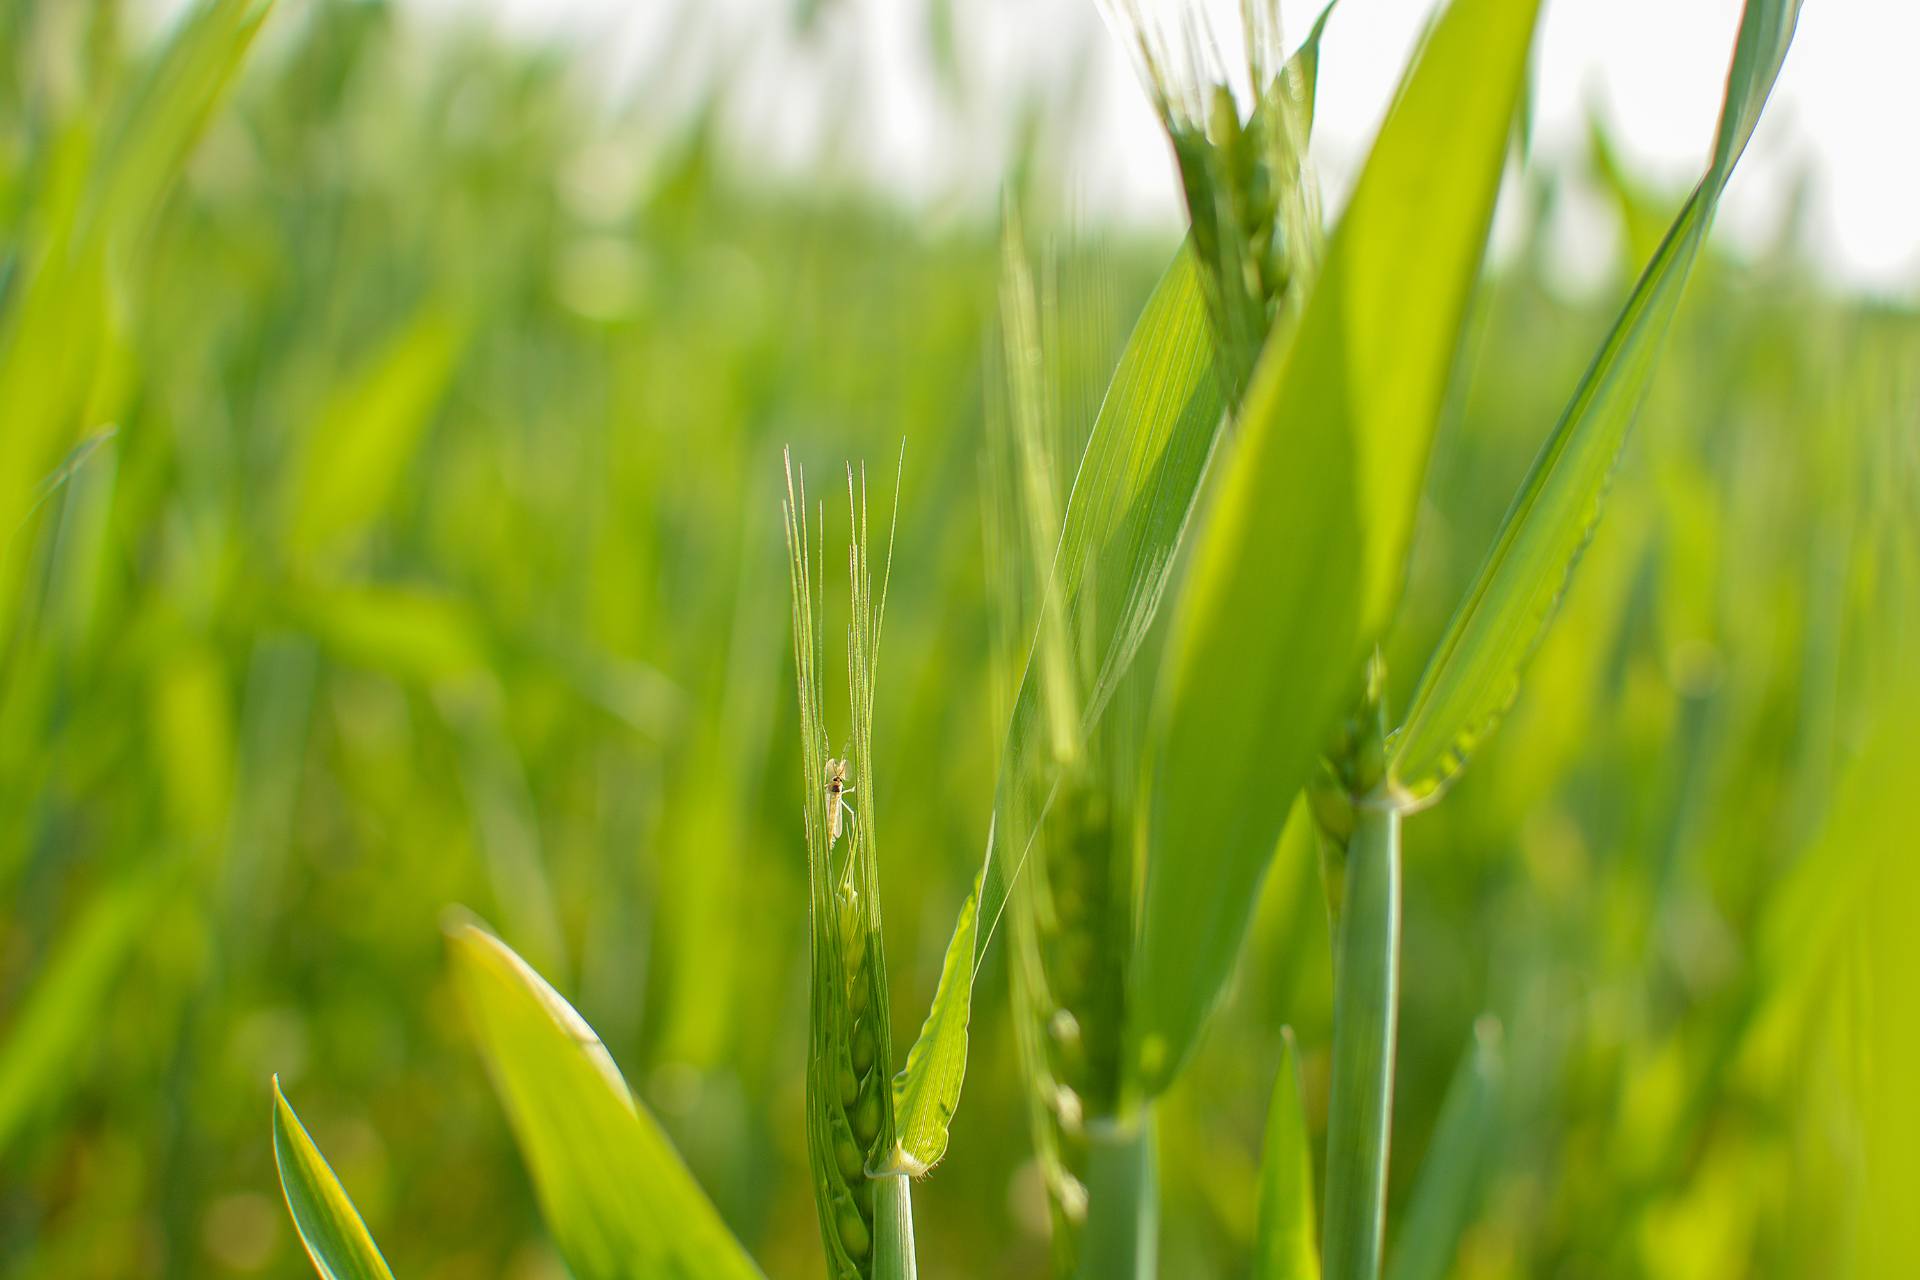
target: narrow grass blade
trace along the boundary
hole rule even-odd
[[[1282,1055],[1270,1102],[1261,1170],[1257,1225],[1252,1270],[1253,1280],[1320,1280],[1320,1265],[1316,1242],[1311,1140],[1302,1101],[1295,1041],[1290,1030],[1284,1030]]]
[[[0,438],[0,536],[10,537],[36,500],[35,486],[81,436],[103,426],[92,401],[119,334],[112,293],[123,281],[117,269],[140,246],[205,124],[225,95],[270,7],[264,0],[209,0],[183,19],[141,83],[113,105],[97,146],[91,129],[77,129],[56,144],[63,164],[85,167],[85,180],[70,187],[49,179],[28,205],[48,232],[8,248],[10,279],[0,306],[0,404],[6,405],[7,427]],[[0,554],[0,631],[10,627],[22,564],[16,556]]]
[[[1044,607],[1067,611],[1066,635],[1092,635],[1096,662],[1092,698],[1078,729],[1083,740],[1136,656],[1157,609],[1223,413],[1205,309],[1194,262],[1184,247],[1170,263],[1130,336],[1101,405],[1068,502]],[[974,893],[962,904],[932,1009],[893,1089],[899,1106],[901,1152],[908,1161],[929,1167],[944,1151],[965,1068],[972,986],[1051,795],[1060,762],[1050,745],[1039,671],[1030,659],[1020,678],[1002,754],[987,855]]]
[[[1263,874],[1292,802],[1338,719],[1359,693],[1365,658],[1392,614],[1431,441],[1487,235],[1537,10],[1532,0],[1455,0],[1420,53],[1374,146],[1291,343],[1268,347],[1249,387],[1241,431],[1200,535],[1164,669],[1136,993],[1136,1065],[1145,1088],[1161,1089],[1179,1068],[1232,969]]]
[[[287,472],[298,481],[288,497],[287,539],[296,552],[309,555],[347,548],[387,506],[390,495],[412,459],[452,374],[462,340],[457,326],[446,314],[430,309],[408,322],[368,364],[347,377],[309,426],[300,463]]]
[[[478,1043],[532,1175],[544,1218],[568,1267],[579,1280],[652,1280],[657,1277],[758,1277],[761,1273],[731,1234],[649,1112],[637,1105],[604,1045],[570,1005],[502,942],[472,923],[460,923],[448,934],[454,973]]]
[[[901,1069],[892,1082],[897,1142],[895,1165],[903,1171],[920,1177],[945,1155],[951,1120],[958,1104],[966,1066],[978,883],[974,891],[968,895],[943,960],[941,975],[926,1020]]]
[[[392,1280],[392,1273],[359,1213],[285,1097],[276,1074],[274,1081],[273,1145],[281,1187],[293,1222],[310,1260],[322,1280]]]
[[[80,1074],[79,1066],[87,1038],[95,1032],[114,984],[145,931],[167,879],[150,873],[102,890],[58,943],[8,1027],[5,1043],[0,1045],[0,1152],[4,1152],[28,1119],[54,1105]]]
[[[1324,1271],[1329,1280],[1374,1280],[1380,1272],[1391,1120],[1397,1016],[1400,903],[1399,813],[1390,807],[1362,806],[1349,848],[1345,900],[1339,926],[1335,972],[1333,1075],[1329,1112]]]
[[[1748,0],[1737,42],[1712,161],[1648,265],[1512,504],[1493,545],[1423,674],[1391,752],[1390,771],[1395,788],[1411,803],[1429,803],[1496,727],[1517,695],[1523,670],[1547,628],[1600,515],[1608,481],[1644,395],[1688,276],[1709,231],[1719,197],[1749,139],[1781,66],[1797,20],[1800,0]]]
[[[1497,1145],[1500,1098],[1504,1069],[1500,1024],[1489,1015],[1475,1025],[1472,1041],[1450,1084],[1434,1134],[1396,1240],[1387,1280],[1441,1280],[1450,1273],[1462,1233],[1469,1223],[1485,1177],[1490,1154]]]
[[[1092,721],[1128,669],[1158,608],[1223,412],[1197,267],[1184,247],[1169,265],[1130,336],[1097,416],[1068,501],[1044,608],[1064,608],[1070,616],[1065,635],[1092,634],[1098,669],[1086,718]],[[1002,914],[1055,780],[1057,767],[1047,736],[1041,675],[1031,658],[1021,680],[1003,751],[996,791],[996,839],[982,882],[974,957],[976,971]]]

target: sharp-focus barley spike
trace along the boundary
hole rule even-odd
[[[822,1236],[832,1280],[868,1280],[875,1268],[875,1257],[911,1230],[902,1196],[876,1195],[872,1170],[881,1167],[895,1144],[885,966],[881,943],[871,785],[873,682],[883,592],[877,601],[873,596],[866,530],[864,472],[858,486],[848,468],[852,535],[847,556],[852,619],[846,631],[852,738],[844,755],[832,756],[822,708],[821,674],[825,665],[814,600],[823,591],[813,556],[824,565],[824,538],[811,553],[801,480],[790,464],[787,518],[794,593],[795,660],[800,702],[811,925],[810,1049],[806,1096],[809,1148]],[[851,803],[856,773],[861,774],[860,811]],[[833,853],[844,834],[849,838],[843,854]]]

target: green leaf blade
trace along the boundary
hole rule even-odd
[[[1442,1280],[1448,1273],[1484,1182],[1491,1156],[1497,1145],[1504,1066],[1500,1023],[1489,1015],[1474,1026],[1473,1038],[1449,1086],[1441,1114],[1400,1229],[1387,1273],[1388,1280]]]
[[[1252,1271],[1253,1280],[1320,1280],[1320,1267],[1316,1242],[1311,1140],[1301,1094],[1296,1043],[1290,1030],[1284,1030],[1281,1060],[1270,1101],[1261,1167],[1257,1225]]]
[[[459,924],[449,934],[455,978],[490,1073],[531,1172],[546,1223],[570,1269],[581,1280],[642,1280],[657,1277],[750,1280],[761,1273],[729,1231],[652,1116],[637,1104],[605,1047],[576,1011],[500,940],[473,924]]]
[[[1426,460],[1481,260],[1537,10],[1531,0],[1457,0],[1443,16],[1400,92],[1338,229],[1291,343],[1270,344],[1253,376],[1237,443],[1200,536],[1163,673],[1143,923],[1136,980],[1136,1066],[1145,1089],[1162,1089],[1185,1059],[1232,969],[1259,884],[1293,799],[1337,721],[1358,692],[1364,662],[1396,603]]]
[[[1411,806],[1432,802],[1497,726],[1517,696],[1525,668],[1549,626],[1599,518],[1609,480],[1645,393],[1691,269],[1706,239],[1720,195],[1757,122],[1791,39],[1799,0],[1748,0],[1736,47],[1713,161],[1656,251],[1524,482],[1489,552],[1419,682],[1407,718],[1391,747],[1390,773],[1396,789]]]
[[[276,1074],[274,1081],[273,1145],[280,1183],[289,1212],[307,1254],[321,1280],[393,1280],[391,1271],[353,1203],[285,1097]]]
[[[1045,607],[1068,612],[1067,634],[1080,634],[1078,619],[1092,626],[1100,661],[1082,736],[1097,723],[1099,710],[1131,666],[1159,604],[1224,412],[1197,267],[1184,246],[1169,264],[1127,342],[1102,402],[1066,508]],[[902,1167],[929,1167],[943,1154],[965,1071],[972,987],[1050,797],[1056,771],[1039,668],[1031,660],[1018,683],[1003,749],[987,853],[973,892],[962,905],[932,1007],[894,1087]]]
[[[918,1178],[930,1170],[944,1155],[964,1078],[968,1049],[973,955],[977,925],[978,882],[964,901],[942,964],[942,970],[927,1018],[901,1069],[892,1082],[896,1130],[895,1163],[900,1170]]]
[[[1092,611],[1093,646],[1100,657],[1089,722],[1132,664],[1162,595],[1224,412],[1198,267],[1184,245],[1168,266],[1129,338],[1104,397],[1069,497],[1044,608],[1067,610],[1066,635],[1082,634],[1078,620]],[[1048,739],[1042,673],[1031,660],[1019,684],[1002,755],[995,804],[996,834],[982,880],[973,967],[981,963],[1049,797],[1056,770]]]

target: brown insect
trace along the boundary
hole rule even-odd
[[[826,776],[825,785],[828,807],[827,821],[830,845],[838,840],[841,834],[843,811],[851,812],[851,808],[844,799],[845,795],[854,791],[854,786],[847,781],[849,761],[829,758],[826,764]]]

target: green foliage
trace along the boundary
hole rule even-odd
[[[1162,677],[1143,915],[1136,976],[1135,1067],[1145,1088],[1162,1089],[1185,1061],[1238,956],[1258,887],[1295,794],[1358,689],[1362,665],[1392,617],[1426,460],[1484,245],[1533,27],[1533,5],[1467,0],[1450,6],[1410,71],[1330,243],[1325,264],[1291,340],[1268,344],[1239,413],[1241,427],[1197,538]]]
[[[322,1280],[392,1280],[392,1274],[359,1213],[282,1092],[277,1077],[273,1081],[274,1109],[272,1127],[275,1158],[287,1207],[309,1257]]]
[[[0,1151],[4,1151],[17,1130],[43,1101],[66,1085],[70,1061],[96,1029],[93,1022],[121,968],[141,941],[142,925],[160,903],[167,882],[163,876],[151,874],[131,878],[98,894],[49,959],[11,1022],[4,1044],[0,1044]]]
[[[1439,1280],[1451,1270],[1460,1239],[1471,1218],[1484,1180],[1487,1153],[1498,1146],[1502,1118],[1501,1097],[1504,1075],[1500,1025],[1489,1017],[1475,1024],[1473,1035],[1450,1084],[1415,1189],[1393,1247],[1387,1274],[1390,1280]]]
[[[1625,307],[1537,459],[1478,574],[1423,675],[1404,726],[1395,736],[1390,767],[1395,788],[1415,804],[1430,801],[1495,727],[1518,693],[1522,669],[1549,623],[1598,520],[1609,480],[1658,358],[1665,335],[1733,167],[1747,146],[1791,41],[1799,0],[1749,0],[1745,10],[1710,165],[1641,275]]]
[[[875,677],[891,564],[891,534],[878,597],[873,592],[864,469],[856,492],[853,470],[847,472],[849,539],[847,662],[851,730],[846,758],[832,759],[823,702],[824,623],[825,511],[809,521],[803,476],[787,460],[785,516],[793,619],[792,636],[799,710],[803,828],[808,870],[811,968],[807,1070],[807,1129],[815,1197],[831,1276],[891,1278],[915,1272],[907,1177],[926,1170],[896,1140],[890,1023],[879,889],[872,744]],[[820,550],[810,548],[809,527],[819,527]],[[916,1115],[916,1136],[925,1133],[925,1115]]]
[[[805,1122],[809,896],[794,814],[800,750],[784,646],[777,457],[888,459],[909,440],[875,725],[892,1017],[932,1016],[895,1095],[899,1147],[939,1169],[913,1188],[918,1265],[933,1277],[1043,1274],[1053,1241],[1002,969],[1058,769],[1039,688],[1020,693],[1045,589],[1019,559],[1029,634],[998,654],[1007,560],[977,524],[1002,260],[996,228],[964,201],[913,209],[840,182],[832,157],[867,153],[858,126],[776,174],[741,158],[765,85],[699,81],[680,57],[612,104],[581,90],[572,60],[388,5],[323,1],[258,9],[205,3],[151,36],[146,5],[30,0],[0,8],[0,337],[9,533],[0,697],[0,1274],[30,1280],[304,1275],[302,1239],[280,1203],[260,1086],[278,1070],[403,1276],[580,1274],[490,1090],[434,928],[447,902],[470,901],[587,1015],[700,1194],[770,1275],[818,1275],[822,1252]],[[1916,1173],[1913,872],[1902,783],[1912,772],[1918,324],[1908,303],[1844,295],[1784,242],[1732,258],[1705,236],[1607,489],[1606,511],[1506,713],[1440,802],[1406,823],[1388,1264],[1472,1275],[1893,1276],[1909,1274]],[[1168,240],[1100,225],[1084,244],[1031,215],[1042,349],[1069,395],[1056,417],[1097,441],[1057,454],[1063,545],[1047,549],[1077,673],[1113,673],[1103,720],[1154,679],[1186,552],[1246,428],[1223,425],[1205,277]],[[1587,265],[1611,283],[1590,294],[1559,274],[1546,211],[1581,196],[1577,176],[1532,156],[1510,188],[1516,245],[1479,282],[1426,477],[1406,584],[1380,645],[1402,709],[1542,443],[1684,196],[1628,174],[1652,238]],[[1334,981],[1304,806],[1297,805],[1206,1033],[1149,1117],[1158,1194],[1139,1199],[1170,1274],[1244,1276],[1261,1238],[1259,1159],[1284,1022],[1293,1024],[1306,1149],[1326,1150]],[[1504,1027],[1497,1118],[1460,1144],[1462,1046],[1483,1014]],[[1065,111],[1022,109],[1041,143],[1019,188],[1045,209]],[[956,6],[957,106],[985,121],[965,6]],[[1099,1166],[1139,1193],[1144,1149],[1112,1143]],[[614,1118],[623,1087],[581,1068],[587,1105]],[[360,405],[383,406],[384,427],[319,447]],[[291,537],[304,492],[326,495],[308,543]],[[837,675],[824,695],[826,723],[849,723]],[[687,6],[685,51],[705,44],[704,9]]]
[[[1261,1159],[1258,1216],[1253,1255],[1254,1280],[1318,1280],[1321,1270],[1316,1238],[1311,1137],[1301,1095],[1297,1050],[1291,1030],[1283,1029],[1281,1058],[1271,1094]]]
[[[471,923],[460,923],[448,935],[455,978],[483,1057],[530,1170],[545,1220],[572,1273],[587,1280],[651,1277],[756,1277],[761,1273],[734,1239],[650,1114],[636,1103],[606,1047],[574,1009],[499,939]]]

